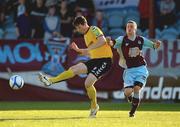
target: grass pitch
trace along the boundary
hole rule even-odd
[[[128,114],[130,106],[126,103],[111,103],[113,102],[105,103],[99,103],[100,107],[100,110],[97,115],[97,118],[88,118],[89,112],[88,108],[90,104],[83,102],[43,102],[0,102],[0,127],[180,127],[180,104],[156,104],[146,103],[142,104],[138,110],[135,118],[128,118]]]

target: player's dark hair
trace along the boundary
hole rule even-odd
[[[73,26],[75,26],[75,27],[81,24],[81,25],[85,25],[83,24],[87,23],[87,21],[85,17],[83,16],[79,16],[75,17],[75,18],[73,22]]]

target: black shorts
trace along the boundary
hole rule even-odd
[[[110,58],[99,58],[95,59],[92,59],[86,62],[83,63],[87,66],[88,72],[88,74],[91,73],[98,78],[99,78],[105,74],[105,73],[109,71],[112,65],[112,59]]]

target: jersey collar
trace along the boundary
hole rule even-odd
[[[90,28],[90,25],[87,30],[84,34],[84,35],[87,34]]]

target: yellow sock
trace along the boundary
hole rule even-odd
[[[63,72],[57,76],[55,77],[49,78],[49,81],[53,83],[59,82],[73,77],[75,76],[74,72],[70,69],[68,70]]]
[[[96,90],[94,86],[93,85],[91,86],[87,88],[86,88],[88,96],[91,101],[91,108],[94,108],[92,109],[96,108],[97,102],[96,94]]]

